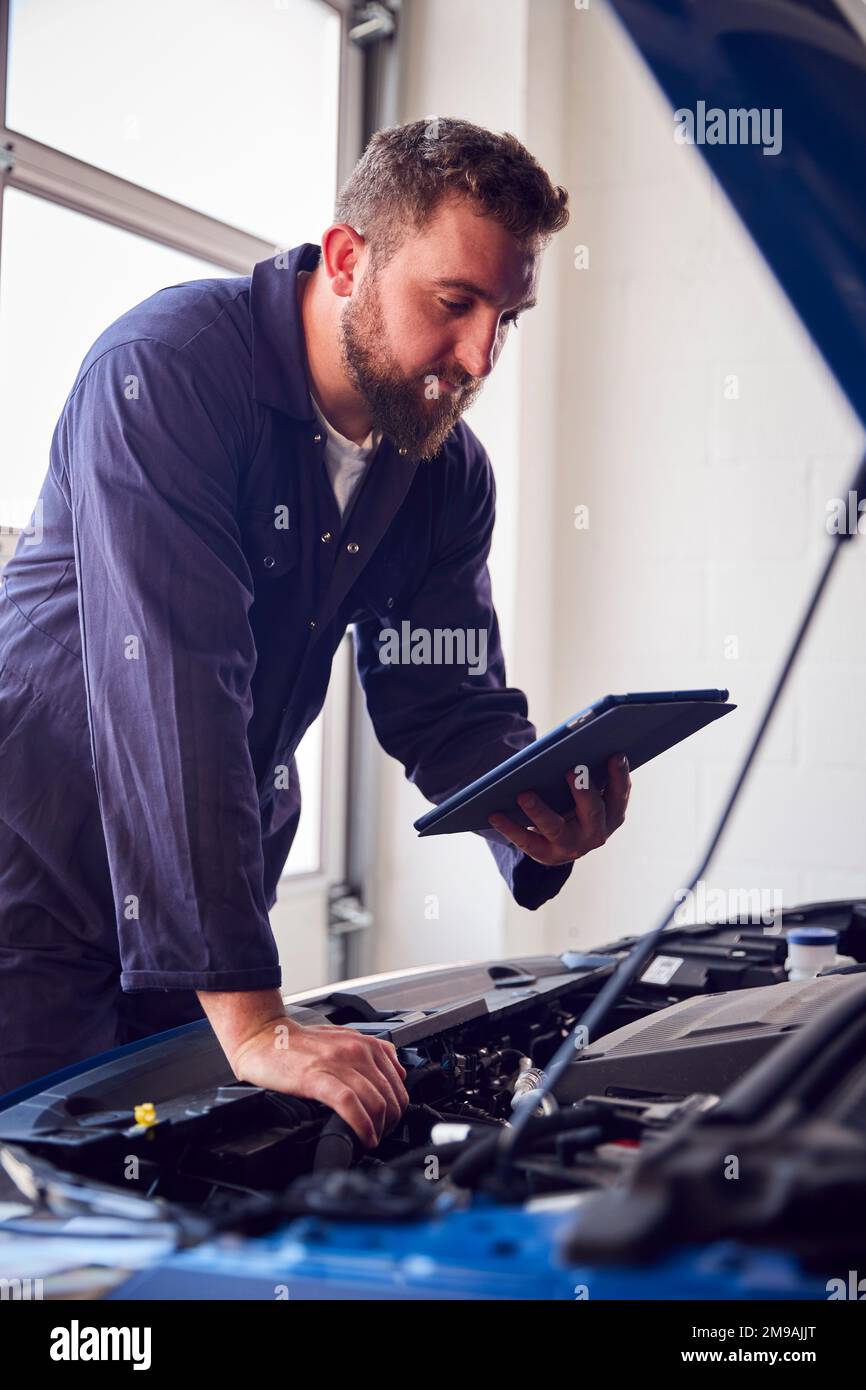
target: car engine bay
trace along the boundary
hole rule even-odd
[[[297,1022],[344,1025],[393,1040],[407,1072],[408,1108],[376,1150],[365,1152],[344,1123],[323,1105],[236,1082],[208,1024],[193,1024],[135,1046],[0,1112],[3,1168],[22,1193],[39,1202],[45,1218],[82,1211],[173,1221],[188,1245],[221,1231],[258,1235],[304,1213],[335,1220],[412,1220],[483,1197],[508,1205],[551,1199],[571,1201],[582,1210],[573,1253],[595,1259],[634,1257],[677,1239],[677,1210],[709,1237],[720,1217],[758,1235],[774,1223],[805,1254],[862,1239],[863,1217],[851,1220],[852,1202],[866,1205],[866,1013],[866,903],[852,902],[788,909],[777,924],[711,924],[668,929],[650,966],[621,996],[602,1036],[590,1041],[531,1116],[516,1143],[507,1143],[516,1105],[530,1108],[547,1064],[635,939],[624,937],[601,950],[450,967],[332,990],[287,1006]],[[840,931],[840,948],[857,963],[803,981],[787,980],[785,929],[802,922],[830,924]],[[799,1110],[791,1098],[810,1070],[800,1058],[785,1087],[739,1118],[731,1100],[779,1064],[784,1052],[837,1019],[833,1046],[808,1048],[807,1057],[819,1075]],[[743,1155],[753,1149],[769,1190],[758,1194],[753,1180],[738,1187],[736,1205],[709,1200],[725,1155]],[[841,1019],[858,1034],[839,1065]],[[593,1219],[590,1195],[603,1199]]]

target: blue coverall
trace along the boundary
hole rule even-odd
[[[0,590],[0,1092],[137,1037],[203,1016],[194,990],[257,990],[281,985],[281,974],[268,916],[299,819],[301,798],[293,752],[323,704],[334,653],[349,623],[354,623],[357,668],[378,740],[433,803],[440,801],[535,738],[524,692],[507,686],[486,561],[494,522],[495,488],[489,458],[463,420],[434,460],[412,464],[384,437],[344,526],[327,476],[295,290],[297,271],[317,266],[319,245],[306,243],[256,265],[250,276],[196,281],[163,289],[112,323],[90,347],[56,425],[40,500],[42,534],[23,532]],[[416,628],[486,629],[488,666],[384,664],[378,635],[406,619]],[[517,903],[533,910],[560,890],[572,866],[541,867],[491,829],[482,832]]]

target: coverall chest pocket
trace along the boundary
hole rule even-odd
[[[243,546],[253,577],[256,589],[284,576],[298,565],[300,557],[300,538],[297,530],[282,524],[281,509],[269,510],[251,510],[240,515],[239,522]]]

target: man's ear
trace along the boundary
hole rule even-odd
[[[358,273],[366,253],[366,243],[363,236],[348,223],[337,223],[326,229],[322,239],[322,265],[334,293],[341,297],[350,297],[357,285]]]

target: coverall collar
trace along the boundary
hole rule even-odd
[[[309,371],[304,337],[296,295],[296,277],[299,270],[314,270],[320,259],[320,246],[314,242],[302,244],[256,263],[252,272],[250,290],[250,306],[252,326],[253,397],[260,403],[277,409],[294,419],[313,421],[316,417],[308,389]]]

